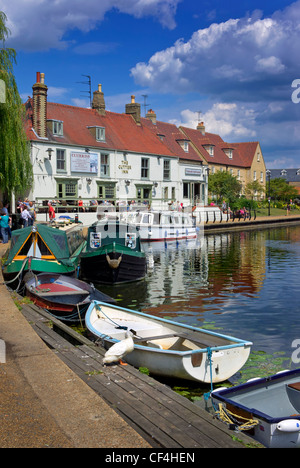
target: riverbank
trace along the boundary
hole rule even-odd
[[[210,221],[207,223],[202,223],[199,227],[204,230],[204,234],[208,234],[232,231],[237,231],[253,229],[262,229],[275,227],[286,226],[297,224],[300,224],[300,215],[291,215],[287,216],[262,216],[255,219],[253,218],[245,220],[236,218],[235,220],[223,221],[222,222],[218,221]]]
[[[0,272],[0,338],[5,344],[5,354],[1,341],[0,382],[0,448],[149,448],[148,443],[135,431],[88,386],[61,361],[45,344],[37,335],[18,309],[3,281],[2,272]],[[0,257],[2,257],[8,246],[0,243]]]

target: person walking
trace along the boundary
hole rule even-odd
[[[27,205],[24,204],[22,208],[21,217],[23,221],[23,226],[24,228],[28,227],[29,223],[29,222],[32,218],[28,210]]]
[[[2,240],[4,244],[8,243],[8,241],[10,229],[11,218],[9,216],[4,210],[1,210],[0,215],[0,228],[1,232]]]
[[[30,219],[28,224],[30,225],[34,225],[32,224],[34,223],[36,218],[36,214],[34,205],[32,201],[30,201],[29,204],[28,212],[30,213],[31,217],[31,219]]]

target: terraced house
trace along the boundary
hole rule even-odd
[[[210,174],[214,174],[217,171],[227,171],[238,179],[242,185],[242,194],[244,194],[247,184],[257,180],[262,186],[265,191],[266,184],[266,168],[261,148],[259,142],[229,143],[225,142],[219,135],[206,132],[205,127],[203,122],[198,124],[197,129],[193,129],[185,127],[180,127],[180,129],[185,136],[198,153],[203,160],[204,164],[208,164]]]
[[[28,197],[38,205],[47,204],[48,200],[58,199],[62,205],[77,205],[79,200],[89,207],[92,201],[105,202],[136,201],[153,207],[166,209],[171,201],[179,202],[186,206],[207,204],[208,194],[207,190],[208,174],[218,170],[228,170],[240,180],[244,187],[249,181],[258,180],[261,184],[265,185],[265,166],[259,142],[226,144],[220,136],[205,132],[204,125],[198,125],[197,130],[158,121],[154,112],[150,110],[146,117],[141,117],[141,109],[134,96],[125,107],[125,113],[114,113],[106,109],[104,94],[100,84],[93,94],[92,108],[84,108],[48,102],[44,73],[37,73],[32,95],[25,104],[27,117],[26,126],[27,135],[31,143],[31,154],[34,176],[34,185]]]

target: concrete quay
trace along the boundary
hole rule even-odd
[[[150,448],[149,444],[135,431],[88,386],[63,363],[45,344],[37,335],[18,309],[3,281],[2,272],[0,272],[0,341],[0,386],[0,448]],[[0,256],[2,257],[8,245],[0,244]]]
[[[262,229],[296,225],[300,223],[300,213],[299,215],[277,216],[267,216],[248,219],[244,220],[242,219],[238,219],[219,222],[221,221],[210,221],[207,223],[202,223],[199,225],[205,234],[209,235],[210,234],[226,232],[236,232],[244,230]]]

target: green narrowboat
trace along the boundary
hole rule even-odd
[[[79,263],[79,257],[86,243],[83,232],[84,228],[79,224],[57,228],[44,224],[36,224],[26,228],[16,230],[12,232],[11,244],[7,259],[4,264],[3,269],[3,276],[6,283],[13,289],[22,283],[25,273],[31,270],[34,274],[43,273],[59,273],[63,275],[68,275],[75,276]]]

